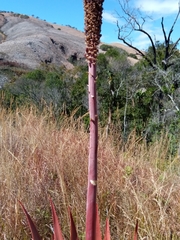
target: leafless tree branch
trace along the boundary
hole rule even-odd
[[[117,21],[118,31],[118,39],[122,41],[123,41],[124,45],[125,44],[136,51],[141,56],[148,62],[151,67],[155,68],[155,66],[149,57],[144,54],[143,51],[142,51],[136,47],[131,44],[133,43],[129,43],[129,42],[125,40],[128,38],[121,37],[121,30]]]
[[[139,9],[132,9],[129,5],[130,0],[118,0],[122,11],[123,11],[123,15],[121,17],[118,13],[120,19],[124,21],[123,26],[122,24],[121,28],[119,22],[117,22],[118,32],[118,39],[128,46],[132,48],[147,61],[151,67],[155,69],[157,64],[157,58],[156,41],[154,41],[151,35],[143,28],[147,18],[151,18],[148,16],[143,17]],[[171,36],[178,19],[180,14],[180,2],[177,14],[174,21],[168,34],[167,33],[165,29],[164,22],[164,18],[162,17],[161,23],[162,31],[164,36],[165,50],[164,58],[162,62],[165,72],[173,63],[169,63],[169,61],[175,50],[180,40],[180,38],[178,38],[176,42],[172,45],[171,40]],[[153,58],[150,58],[146,56],[143,51],[135,47],[130,40],[129,41],[130,35],[134,32],[138,32],[142,33],[147,36],[151,45],[153,54]]]

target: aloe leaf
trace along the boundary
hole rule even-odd
[[[20,204],[26,216],[30,230],[31,230],[32,239],[35,240],[41,240],[41,238],[37,229],[35,225],[27,211],[21,202],[19,201]]]
[[[53,222],[54,236],[54,240],[63,240],[63,237],[60,225],[58,219],[54,205],[51,199],[50,198],[50,202],[52,214]]]
[[[69,210],[70,224],[70,240],[79,240],[76,229],[74,221],[72,215],[70,208],[67,210]]]
[[[138,240],[138,220],[137,220],[134,233],[134,240]]]
[[[106,219],[106,223],[105,232],[104,240],[110,240],[110,232],[109,221],[110,220]]]
[[[101,232],[100,225],[100,221],[98,211],[98,206],[96,203],[96,240],[102,240]]]

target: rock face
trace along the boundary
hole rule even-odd
[[[42,63],[45,64],[49,64],[50,63],[59,66],[64,66],[67,68],[73,68],[72,61],[77,60],[84,59],[85,47],[84,33],[77,30],[71,27],[65,26],[60,26],[55,24],[51,24],[39,19],[20,14],[0,12],[0,65],[16,66],[20,65],[26,68],[34,69],[39,67]],[[134,50],[122,44],[118,43],[109,44],[123,49],[129,53],[135,54]],[[138,60],[128,57],[129,60],[132,65],[136,63]]]
[[[23,15],[10,13],[0,13],[0,63],[1,65],[6,62],[16,63],[21,64],[28,68],[35,69],[43,63],[47,64],[50,63],[60,66],[65,66],[70,69],[73,65],[67,60],[76,58],[77,59],[84,58],[85,46],[84,41],[84,37],[83,33],[69,27],[53,25],[41,20]]]

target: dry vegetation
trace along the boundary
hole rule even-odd
[[[49,197],[53,198],[62,227],[65,239],[69,239],[69,223],[67,210],[70,205],[81,239],[84,239],[87,172],[89,134],[84,131],[80,123],[72,119],[66,119],[58,125],[45,113],[38,115],[34,109],[17,110],[14,114],[1,109],[0,118],[0,156],[1,160],[0,175],[0,191],[1,195],[0,208],[0,239],[30,239],[29,230],[26,224],[26,220],[17,199],[22,201],[37,224],[39,230],[44,239],[50,239],[51,225],[51,216],[49,202]],[[168,142],[166,136],[161,137],[161,141],[154,143],[149,147],[132,133],[125,147],[122,151],[116,137],[116,132],[106,138],[103,129],[100,129],[99,137],[98,176],[98,199],[101,222],[103,226],[107,216],[110,220],[112,239],[132,239],[132,234],[137,218],[139,222],[139,239],[154,239],[158,240],[180,239],[180,179],[179,175],[180,166],[178,157],[167,159]]]

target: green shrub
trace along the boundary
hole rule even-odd
[[[135,59],[138,59],[136,55],[137,54],[130,53],[128,56]]]
[[[51,72],[47,73],[45,81],[45,86],[51,88],[51,89],[53,88],[62,89],[63,85],[63,82],[60,76],[57,72]]]
[[[20,17],[21,18],[26,19],[30,18],[28,17],[30,16],[21,14]]]
[[[40,82],[44,81],[45,79],[45,72],[42,70],[38,69],[33,71],[32,71],[28,73],[24,76],[26,79],[36,80]]]
[[[100,47],[101,50],[104,51],[109,51],[107,50],[114,48],[111,46],[106,44],[102,44]]]

